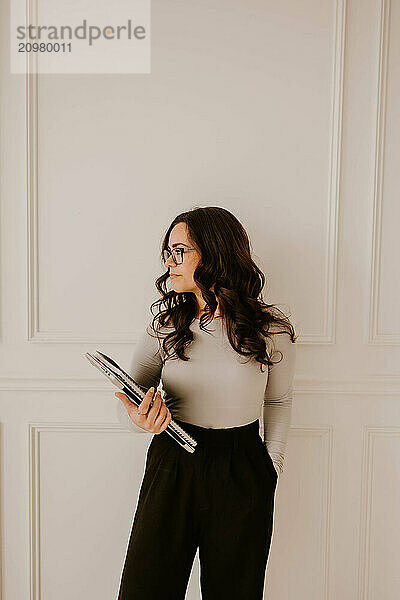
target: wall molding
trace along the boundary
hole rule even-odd
[[[40,329],[39,314],[39,274],[38,245],[39,236],[38,225],[39,198],[38,179],[39,142],[38,137],[38,97],[39,75],[28,70],[26,81],[27,147],[27,285],[27,341],[38,343],[132,343],[138,339],[140,332],[98,332],[94,334],[85,331],[81,336],[72,331],[50,330]],[[336,339],[337,272],[338,268],[338,237],[341,149],[342,130],[343,74],[346,21],[346,0],[335,0],[333,50],[331,114],[330,127],[331,134],[330,139],[328,185],[328,218],[326,226],[327,235],[326,242],[324,318],[323,331],[319,334],[305,333],[298,337],[300,342],[314,344],[334,344]],[[37,0],[27,0],[27,11],[30,23],[35,24],[37,20]]]
[[[41,580],[40,576],[41,568],[40,519],[41,510],[40,485],[40,435],[44,432],[55,432],[59,433],[68,432],[98,432],[102,433],[117,432],[126,433],[126,429],[120,426],[111,424],[65,423],[53,422],[37,422],[28,424],[29,443],[29,518],[30,540],[30,586],[31,592],[30,596],[32,600],[41,600]],[[324,591],[323,598],[328,600],[329,593],[330,541],[330,517],[332,509],[332,496],[331,492],[333,433],[332,427],[300,427],[291,430],[290,436],[319,438],[326,447],[324,458],[326,465],[324,470],[327,474],[326,487],[323,492],[324,500],[322,509],[323,517],[320,524],[321,543],[323,548],[322,559],[323,587]]]
[[[331,586],[330,581],[331,551],[331,517],[333,509],[332,498],[332,481],[333,473],[332,469],[333,463],[333,426],[328,426],[324,427],[294,427],[289,430],[289,438],[298,437],[315,437],[320,439],[321,452],[325,465],[322,472],[326,474],[326,485],[323,494],[322,510],[323,516],[320,523],[321,551],[321,569],[323,592],[321,597],[325,600],[329,600]]]
[[[29,447],[29,521],[30,538],[29,542],[30,562],[30,596],[31,600],[40,600],[41,596],[41,583],[40,574],[41,570],[40,531],[40,436],[41,432],[74,432],[81,431],[101,433],[118,432],[126,433],[128,430],[118,425],[110,424],[70,423],[71,424],[52,422],[28,423]]]
[[[296,379],[294,386],[294,394],[298,396],[303,395],[324,395],[328,394],[339,395],[394,395],[400,395],[400,376],[376,376],[378,377],[361,378],[356,380]],[[103,386],[98,379],[80,378],[52,378],[0,378],[0,392],[10,391],[44,391],[99,392],[110,392],[118,390],[106,381]]]
[[[368,336],[366,343],[374,345],[386,345],[391,346],[400,344],[400,333],[384,333],[379,330],[379,319],[381,288],[382,240],[383,190],[383,180],[385,149],[387,92],[388,58],[390,31],[390,16],[391,0],[380,0],[379,11],[379,35],[378,74],[376,108],[375,144],[374,155],[374,168],[372,238],[370,266],[370,298]]]
[[[373,500],[374,496],[373,493],[376,488],[374,481],[374,465],[375,449],[374,445],[377,437],[400,437],[400,426],[389,427],[389,426],[378,427],[364,426],[363,441],[362,483],[360,513],[359,556],[358,600],[368,600],[372,599],[370,582],[371,564],[370,554],[371,552],[371,524]]]

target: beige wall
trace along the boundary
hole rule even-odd
[[[400,595],[399,562],[400,431],[399,188],[400,3],[395,0],[361,0],[265,2],[228,0],[197,2],[152,2],[152,75],[48,75],[28,78],[9,74],[8,2],[1,3],[1,221],[0,372],[1,598],[5,600],[111,600],[117,591],[150,436],[131,433],[118,421],[113,387],[95,372],[83,353],[99,349],[128,365],[133,346],[155,294],[154,281],[161,268],[158,257],[161,236],[175,215],[196,205],[223,205],[240,218],[251,236],[255,256],[269,281],[263,297],[290,312],[299,337],[292,424],[285,469],[278,485],[274,532],[266,581],[266,597],[278,600],[393,600]],[[189,600],[199,599],[197,556],[188,591]]]

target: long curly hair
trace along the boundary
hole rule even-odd
[[[207,207],[196,207],[180,214],[173,220],[163,238],[160,255],[161,261],[163,250],[168,247],[170,232],[177,223],[186,223],[189,240],[200,252],[201,257],[193,275],[193,279],[200,290],[205,303],[205,310],[200,319],[199,325],[202,330],[209,331],[204,327],[212,320],[219,302],[219,311],[223,316],[229,341],[233,349],[240,354],[259,361],[261,373],[265,365],[272,366],[271,356],[274,345],[272,337],[276,334],[288,333],[293,343],[298,339],[289,318],[274,304],[268,304],[263,301],[262,290],[265,283],[265,276],[252,259],[249,238],[243,226],[233,214],[224,208],[209,206]],[[194,338],[190,325],[197,316],[197,299],[193,292],[178,292],[168,289],[167,284],[170,275],[168,271],[156,279],[155,285],[161,297],[151,304],[151,313],[156,306],[160,310],[152,319],[151,327],[157,338],[162,338],[162,348],[167,358],[178,358],[182,360],[191,360],[183,352]],[[170,333],[160,330],[171,327]]]

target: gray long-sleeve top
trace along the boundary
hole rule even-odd
[[[209,333],[199,328],[200,319],[195,319],[190,326],[195,339],[185,348],[185,354],[191,359],[187,362],[177,358],[166,360],[160,341],[148,333],[149,322],[134,348],[129,373],[140,384],[146,387],[158,387],[161,379],[164,395],[164,400],[173,418],[207,428],[224,428],[245,425],[259,418],[263,420],[264,441],[278,473],[282,473],[291,417],[296,350],[296,345],[287,333],[273,333],[274,348],[273,362],[278,361],[283,354],[282,360],[262,373],[259,362],[239,354],[230,345],[226,332],[223,318],[214,318],[207,326]],[[146,432],[133,423],[121,401],[118,399],[118,419],[132,431]]]

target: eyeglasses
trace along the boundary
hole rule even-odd
[[[176,265],[180,264],[183,262],[184,254],[190,251],[194,251],[196,249],[192,248],[174,248],[171,252],[168,248],[163,250],[162,254],[162,258],[164,263],[172,256],[172,259]]]

